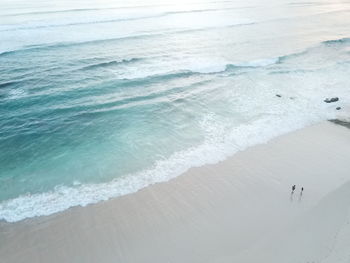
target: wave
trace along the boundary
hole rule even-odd
[[[276,58],[271,58],[255,60],[238,64],[234,65],[233,64],[226,66],[229,68],[233,67],[234,68],[240,67],[243,68],[255,68],[264,67],[272,65],[279,63],[283,57],[278,57]]]
[[[14,54],[18,52],[23,52],[37,50],[43,50],[60,48],[67,47],[86,45],[94,44],[105,43],[116,41],[123,41],[140,39],[145,38],[153,38],[159,36],[163,36],[165,32],[157,32],[155,33],[146,33],[135,35],[124,36],[104,39],[91,40],[87,41],[79,42],[62,42],[46,44],[30,45],[20,48],[12,50],[8,50],[0,52],[0,57],[9,55]],[[221,28],[228,28],[246,26],[254,25],[256,22],[249,22],[245,23],[241,23],[229,25],[201,28],[196,29],[174,30],[176,31],[167,32],[168,35],[174,35],[184,33],[189,33],[213,30]]]
[[[17,13],[2,15],[5,17],[21,16],[32,15],[47,15],[65,13],[73,13],[82,12],[93,11],[108,10],[123,9],[123,7],[117,8],[119,7],[114,7],[116,8],[86,8],[68,9],[63,10],[47,11],[41,11],[31,12]]]
[[[3,88],[11,87],[15,86],[20,83],[22,82],[20,81],[10,81],[6,82],[0,83],[0,89]]]
[[[184,72],[195,74],[211,74],[220,73],[238,70],[243,69],[248,69],[261,68],[273,65],[280,63],[280,62],[283,57],[277,57],[275,58],[268,58],[249,61],[245,62],[237,63],[231,63],[208,66],[206,65],[203,66],[199,65],[188,67]]]
[[[327,40],[322,42],[323,45],[328,45],[341,44],[350,43],[350,38],[339,38],[341,39]]]
[[[148,75],[143,77],[137,78],[133,78],[127,79],[129,78],[118,79],[113,82],[114,84],[116,83],[121,84],[124,86],[137,86],[141,84],[146,84],[151,83],[162,82],[170,80],[189,77],[194,75],[201,74],[200,72],[195,72],[188,70],[183,70],[181,71],[167,72],[162,74]]]
[[[141,81],[143,82],[148,81],[152,81],[164,78],[164,79],[188,76],[200,73],[201,74],[206,74],[219,73],[237,70],[240,69],[244,69],[265,67],[277,64],[281,64],[289,59],[300,56],[305,55],[312,50],[321,46],[329,46],[350,43],[350,38],[346,38],[334,39],[323,41],[317,45],[307,48],[303,51],[273,58],[267,58],[237,63],[225,63],[217,65],[203,65],[199,64],[190,66],[184,69],[179,69],[172,72],[165,72],[164,74],[148,75],[134,79],[125,78],[123,81],[127,80],[136,82]],[[25,49],[22,49],[0,53],[0,56],[7,56],[19,52],[23,52],[31,50],[47,50],[72,46],[79,45],[98,43],[109,41],[113,41],[122,39],[139,38],[146,37],[142,35],[137,36],[133,36],[122,38],[89,41],[81,43],[58,43],[50,45],[39,45],[29,46]],[[143,60],[145,58],[132,58],[130,59],[123,59],[119,61],[115,60],[89,65],[80,69],[84,70],[89,70],[101,67],[105,67],[133,63]],[[11,82],[9,83],[0,83],[0,87],[3,87],[16,84],[18,82]]]
[[[3,32],[7,31],[28,30],[36,29],[51,28],[59,27],[74,26],[81,25],[98,24],[111,23],[131,21],[139,20],[156,18],[163,17],[180,14],[197,13],[210,12],[225,11],[233,9],[238,9],[236,8],[227,8],[223,9],[219,8],[213,8],[211,9],[199,9],[191,10],[175,11],[165,12],[153,15],[140,16],[136,17],[120,18],[100,20],[90,21],[86,21],[67,23],[52,24],[27,26],[24,26],[16,27],[16,25],[10,26],[12,25],[6,27],[9,27],[1,30],[0,29],[0,33],[2,30]],[[244,8],[248,8],[250,7],[246,7]]]
[[[114,66],[117,65],[128,64],[142,60],[141,58],[133,58],[131,59],[125,59],[118,61],[116,60],[105,62],[89,65],[82,68],[82,70],[89,70],[104,67]]]
[[[29,218],[48,215],[63,211],[71,207],[78,206],[84,206],[135,192],[150,185],[161,182],[167,181],[185,172],[192,167],[197,167],[206,164],[212,164],[223,160],[235,153],[257,144],[266,142],[275,137],[319,121],[319,119],[311,119],[307,120],[293,116],[285,116],[282,118],[275,118],[267,117],[235,128],[227,134],[223,134],[224,129],[221,124],[215,121],[215,115],[211,114],[202,120],[202,127],[206,132],[206,139],[204,143],[199,146],[175,153],[169,159],[156,162],[152,168],[138,173],[127,175],[106,183],[77,185],[72,187],[62,186],[57,186],[53,191],[36,194],[28,194],[6,201],[0,202],[0,220],[5,220],[9,222],[14,222]]]
[[[230,72],[242,69],[248,69],[261,68],[269,66],[276,64],[280,62],[281,58],[277,57],[278,58],[269,58],[249,61],[245,62],[237,63],[228,63],[208,65],[204,64],[196,63],[198,64],[188,66],[186,69],[178,71],[180,72],[178,73],[185,74],[188,76],[190,75],[201,74],[214,74],[219,73]]]
[[[115,112],[121,110],[119,109],[127,108],[129,109],[133,107],[138,106],[141,104],[151,104],[155,102],[155,100],[158,102],[162,100],[162,98],[166,98],[167,104],[171,99],[168,97],[172,95],[177,95],[184,92],[188,91],[188,89],[191,89],[191,94],[194,94],[196,89],[201,87],[205,83],[209,83],[211,80],[204,80],[188,85],[177,86],[166,90],[162,90],[142,95],[134,96],[130,96],[120,99],[113,99],[110,101],[98,104],[88,102],[83,105],[83,110],[81,106],[71,106],[56,108],[56,112],[62,111],[67,113],[68,110],[72,113],[71,118],[75,118],[83,116],[83,115],[88,116],[97,115],[108,112],[109,113]],[[177,97],[173,99],[177,101]],[[98,96],[100,94],[94,94]]]
[[[328,5],[328,3],[314,2],[296,2],[298,3],[293,2],[292,3],[288,3],[288,5],[297,6],[311,6],[315,5],[319,6],[324,5]]]
[[[95,8],[83,8],[71,9],[61,10],[49,11],[31,12],[19,13],[3,15],[4,16],[12,16],[33,15],[46,15],[51,14],[70,13],[83,12],[113,10],[129,9],[146,8],[165,6],[163,5],[139,5],[141,6],[119,7]],[[244,6],[242,7],[237,7],[219,8],[197,9],[190,10],[178,11],[165,12],[164,14],[174,14],[185,13],[204,12],[217,11],[242,9],[253,8],[253,6]]]
[[[279,75],[277,74],[283,75],[292,74],[290,73],[295,74],[302,74],[314,72],[314,70],[297,69],[293,70],[282,70],[272,71],[268,73],[271,75]]]
[[[301,52],[293,53],[278,57],[276,63],[277,64],[282,63],[288,60],[289,59],[297,57],[308,54],[311,51],[323,46],[330,46],[334,45],[345,44],[350,43],[350,38],[341,38],[339,39],[334,39],[322,41],[319,44],[309,47],[302,51]]]
[[[5,56],[10,55],[23,50],[24,49],[20,49],[16,50],[12,50],[0,52],[0,56]]]
[[[152,16],[145,16],[130,18],[123,18],[103,20],[99,20],[82,22],[78,22],[59,24],[44,25],[26,26],[16,27],[10,26],[7,28],[0,30],[0,32],[24,30],[43,29],[47,28],[66,27],[71,26],[86,25],[97,24],[112,23],[128,21],[139,20],[153,18],[164,16],[166,15],[164,14],[160,14],[162,15]]]
[[[68,96],[72,99],[82,97],[93,94],[97,96],[111,92],[115,92],[117,88],[125,89],[128,88],[136,88],[140,86],[151,85],[158,83],[164,83],[176,80],[184,79],[196,76],[207,76],[229,72],[233,72],[240,71],[246,69],[252,69],[263,68],[278,63],[281,58],[269,58],[234,64],[230,63],[226,64],[225,63],[213,65],[204,65],[197,63],[193,65],[189,65],[184,69],[180,69],[162,73],[149,75],[148,73],[140,77],[115,79],[107,82],[103,82],[103,89],[96,89],[96,83],[91,87],[95,91],[92,93],[89,87],[86,88],[78,92],[75,90],[65,92],[65,96]],[[139,96],[116,101],[112,101],[107,103],[98,105],[99,110],[95,111],[92,107],[87,113],[88,114],[98,113],[111,110],[111,108],[118,109],[125,106],[127,104],[142,101],[146,101],[156,97],[168,95],[167,92],[171,93],[174,90],[169,90],[164,93],[158,94],[152,94],[145,96]],[[143,60],[142,58],[134,58],[130,59],[125,59],[118,61],[111,61],[94,64],[78,69],[79,70],[93,70],[97,68],[128,64]],[[56,109],[58,111],[69,111],[80,113],[79,107],[72,107]],[[61,92],[59,90],[57,95],[51,94],[46,99],[46,101],[51,100],[55,101],[59,98],[56,96],[61,96]],[[209,79],[204,80],[208,81]]]
[[[80,42],[67,42],[47,44],[40,45],[26,46],[25,47],[13,50],[8,50],[0,52],[0,56],[6,56],[15,54],[19,52],[24,52],[36,50],[45,50],[83,45],[97,44],[102,43],[106,43],[116,41],[125,41],[133,39],[150,38],[164,35],[161,33],[145,33],[143,34],[135,35],[105,39],[92,40],[88,41]],[[187,33],[210,30],[221,28],[228,28],[233,27],[248,26],[256,24],[255,22],[249,22],[245,23],[241,23],[230,25],[223,26],[219,27],[212,27],[196,29],[179,30],[167,33],[170,35],[172,34]],[[339,39],[326,40],[320,43],[324,45],[331,45],[337,43],[347,43],[349,40],[349,38],[343,38]]]
[[[273,65],[279,63],[282,58],[278,57],[276,58],[272,58],[262,59],[239,63],[233,64],[230,63],[226,64],[206,65],[197,64],[188,66],[184,69],[180,69],[175,71],[166,72],[159,74],[150,75],[146,75],[142,77],[134,78],[126,78],[115,80],[120,84],[128,85],[132,86],[136,86],[140,84],[160,82],[166,81],[174,79],[184,78],[196,75],[207,75],[226,72],[231,71],[242,69],[257,68],[261,68]],[[101,66],[109,66],[110,64],[114,65],[118,64],[135,62],[142,59],[137,59],[133,60],[127,60],[107,62],[88,66],[93,68]],[[116,83],[115,81],[112,83]]]
[[[161,74],[150,75],[146,75],[142,77],[134,78],[127,78],[121,79],[123,85],[127,84],[132,86],[144,83],[151,83],[169,80],[177,78],[188,77],[199,74],[212,74],[228,72],[232,72],[244,69],[255,69],[267,67],[284,63],[290,59],[301,56],[306,55],[314,49],[324,45],[344,44],[350,42],[350,38],[344,38],[340,39],[323,41],[318,45],[308,48],[303,51],[272,58],[266,58],[243,62],[237,63],[232,63],[210,64],[211,65],[197,63],[193,65],[189,65],[185,68],[180,69],[170,72],[165,72]],[[140,58],[134,58],[129,60],[115,61],[100,63],[85,67],[82,69],[91,69],[99,67],[103,67],[122,64],[126,64],[143,60]],[[286,73],[287,71],[280,70],[275,72],[270,72],[271,74]],[[305,72],[308,70],[295,70],[292,72]]]
[[[116,7],[96,8],[86,8],[66,9],[62,10],[46,11],[27,12],[21,13],[17,13],[2,15],[5,16],[14,16],[33,15],[42,15],[51,14],[70,13],[82,12],[93,11],[114,10],[129,9],[134,9],[148,7],[152,7],[159,6],[161,5],[140,5],[138,6],[126,6]]]
[[[176,11],[166,12],[155,15],[150,15],[134,17],[123,18],[107,19],[103,20],[85,21],[80,22],[64,23],[44,25],[24,26],[16,27],[16,25],[12,26],[12,25],[7,26],[7,28],[0,30],[0,32],[24,30],[42,29],[49,28],[65,27],[72,26],[86,25],[97,24],[116,23],[121,22],[134,21],[148,19],[164,17],[172,15],[192,13],[213,12],[221,11],[225,11],[233,9],[238,9],[236,8],[227,8],[223,9],[208,9],[194,10]],[[314,14],[315,15],[334,13],[341,12],[349,12],[349,10],[342,10],[340,11],[331,11],[322,13]],[[269,23],[270,20],[264,21]],[[244,8],[250,8],[249,6]],[[288,19],[287,17],[283,19]]]
[[[0,57],[2,56],[6,56],[24,52],[40,50],[40,51],[45,50],[57,49],[61,48],[78,46],[94,44],[111,42],[116,41],[128,40],[133,39],[137,39],[149,37],[154,37],[162,35],[161,33],[155,33],[153,34],[143,34],[120,37],[115,38],[103,39],[93,40],[81,42],[59,42],[47,44],[28,45],[21,48],[12,50],[8,50],[1,52],[0,53]]]

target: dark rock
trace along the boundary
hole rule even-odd
[[[340,100],[339,99],[338,97],[333,97],[335,98],[326,98],[324,101],[324,102],[329,103],[335,102]]]
[[[276,97],[282,97],[282,95],[278,94],[276,94]]]
[[[336,110],[340,110],[341,108],[342,107],[337,107]]]

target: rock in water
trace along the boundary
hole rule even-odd
[[[333,97],[335,98],[326,98],[324,101],[324,102],[329,103],[335,102],[340,100],[339,99],[338,97]]]

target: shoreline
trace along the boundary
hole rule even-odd
[[[151,185],[134,193],[83,207],[74,207],[59,213],[42,217],[28,219],[13,223],[0,222],[0,256],[8,262],[164,262],[266,262],[259,260],[265,258],[273,262],[279,262],[273,251],[277,248],[284,251],[281,233],[292,237],[294,232],[288,231],[299,219],[305,217],[318,207],[332,193],[336,195],[347,191],[338,190],[347,187],[346,181],[350,180],[348,160],[350,153],[350,130],[330,122],[323,122],[273,139],[267,143],[250,147],[221,162],[193,168],[181,175],[168,181]],[[305,253],[297,256],[294,252],[284,262],[309,258]],[[290,196],[290,186],[297,184],[297,191]],[[304,194],[300,196],[300,186],[305,188]],[[317,250],[317,243],[312,245]],[[316,260],[318,255],[312,255]]]
[[[209,137],[201,144],[191,148],[176,152],[169,157],[158,161],[153,166],[148,169],[141,169],[141,171],[123,176],[107,182],[77,184],[75,187],[58,185],[50,191],[46,191],[27,195],[21,195],[8,200],[3,201],[0,205],[0,222],[3,220],[10,223],[19,222],[26,219],[53,215],[75,207],[83,207],[114,199],[129,194],[135,193],[142,189],[158,183],[166,182],[183,174],[192,168],[221,162],[231,157],[240,152],[257,145],[264,144],[278,137],[315,124],[316,123],[303,123],[307,126],[292,125],[292,127],[285,125],[284,121],[279,122],[282,128],[275,129],[276,122],[273,126],[268,122],[264,121],[252,129],[248,127],[247,131],[243,126],[243,130],[232,131],[228,137],[220,135],[219,137],[224,139],[211,141]],[[214,138],[218,137],[214,132]]]

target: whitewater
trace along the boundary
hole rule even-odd
[[[150,1],[70,1],[56,0],[49,4],[38,0],[22,1],[1,0],[0,20],[0,220],[13,222],[33,217],[53,214],[75,206],[83,206],[131,193],[155,183],[166,181],[179,175],[191,168],[218,162],[248,147],[266,142],[275,137],[329,119],[350,117],[350,1],[258,1]],[[336,103],[325,103],[324,98],[339,97]]]

